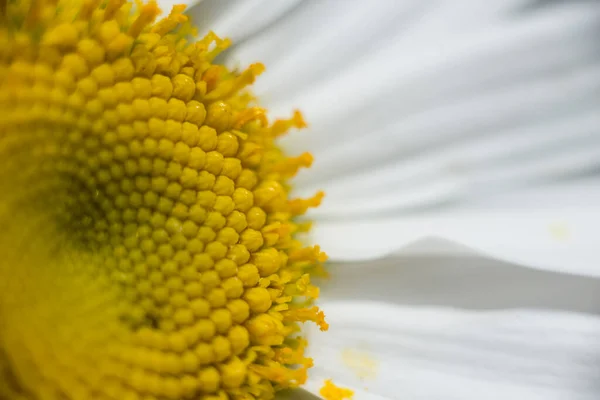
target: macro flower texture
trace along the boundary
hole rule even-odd
[[[153,1],[101,0],[0,0],[0,400],[248,400],[290,396],[296,399],[469,399],[595,400],[600,392],[600,302],[600,253],[596,245],[600,223],[600,113],[599,3],[583,1],[540,1],[250,0]]]
[[[182,13],[186,6],[176,6],[162,19],[156,2],[134,4],[123,1],[5,1],[1,3],[0,131],[2,248],[0,314],[0,399],[270,399],[278,389],[304,384],[311,359],[304,356],[306,341],[300,333],[299,322],[313,321],[326,331],[323,312],[311,303],[319,294],[309,277],[327,257],[317,246],[306,247],[294,236],[309,227],[296,219],[318,203],[323,194],[307,199],[290,198],[288,181],[306,162],[307,156],[288,157],[275,145],[275,139],[290,129],[305,126],[300,113],[270,123],[247,89],[264,67],[256,63],[241,71],[229,70],[211,62],[229,43],[213,34],[189,43],[194,30]]]

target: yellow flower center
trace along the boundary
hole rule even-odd
[[[305,248],[294,236],[309,227],[294,219],[320,203],[321,193],[310,199],[289,199],[287,181],[313,160],[309,154],[288,158],[274,143],[278,136],[305,125],[300,114],[269,124],[263,109],[252,106],[253,98],[245,89],[264,68],[258,63],[243,71],[230,71],[211,62],[229,44],[212,33],[192,44],[185,39],[194,33],[178,5],[169,16],[155,23],[159,11],[155,3],[134,5],[123,0],[0,0],[0,253],[0,399],[113,399],[117,400],[184,399],[244,399],[272,397],[275,391],[303,383],[312,361],[304,356],[305,341],[300,335],[298,323],[311,320],[327,329],[322,312],[311,303],[319,295],[309,276],[327,258],[317,246]]]

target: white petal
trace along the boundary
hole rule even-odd
[[[275,2],[268,0],[202,0],[199,4],[188,12],[199,29],[199,34],[202,35],[211,30],[223,37],[228,37],[235,43],[259,31],[297,6],[300,0],[279,0]]]
[[[316,363],[307,388],[316,394],[324,379],[332,378],[335,384],[357,390],[356,399],[494,399],[596,399],[598,391],[597,381],[600,365],[600,350],[597,339],[600,332],[600,307],[595,299],[600,287],[600,280],[534,271],[482,259],[462,258],[451,262],[433,258],[425,259],[394,258],[374,263],[334,266],[331,284],[324,287],[321,306],[325,309],[330,328],[325,334],[310,328],[310,352]]]
[[[464,201],[477,196],[501,193],[512,188],[530,186],[540,181],[591,171],[600,166],[600,141],[598,133],[600,118],[596,110],[586,108],[572,117],[554,118],[538,122],[532,126],[524,126],[443,146],[435,146],[418,154],[394,161],[366,166],[364,170],[340,176],[328,182],[319,181],[301,188],[300,195],[307,195],[323,187],[327,189],[328,197],[323,206],[313,212],[311,216],[344,217],[358,217],[377,212],[382,215],[389,215],[389,211],[397,211],[408,207],[397,200],[406,201],[415,196],[412,206],[427,207],[432,202],[442,203],[456,199]],[[353,163],[352,146],[342,144],[335,150],[339,167]],[[445,193],[434,193],[430,200],[419,198],[421,189],[426,192],[437,187],[442,183],[451,184]],[[325,159],[325,164],[335,169],[336,160]],[[350,159],[344,157],[345,149]],[[596,108],[600,109],[600,100]]]
[[[478,211],[474,210],[430,213],[394,218],[369,219],[360,221],[320,221],[312,232],[312,239],[323,247],[333,260],[373,260],[392,254],[402,253],[406,246],[425,239],[438,238],[458,244],[476,253],[530,267],[566,273],[600,277],[598,262],[600,258],[600,250],[597,245],[598,230],[600,225],[600,211],[596,208],[562,209],[507,209]],[[447,255],[456,253],[455,248],[445,246],[440,248],[436,242],[421,243],[420,251]]]

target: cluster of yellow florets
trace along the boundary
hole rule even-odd
[[[262,109],[249,106],[253,98],[243,90],[264,69],[259,63],[237,73],[211,62],[229,44],[212,34],[195,43],[185,40],[193,32],[179,6],[167,17],[155,23],[159,11],[154,3],[133,5],[122,0],[0,1],[0,229],[0,398],[13,399],[247,399],[272,397],[274,391],[303,383],[312,361],[304,356],[305,340],[298,336],[298,323],[310,320],[327,329],[321,310],[311,305],[319,290],[310,284],[309,272],[326,258],[318,247],[303,247],[293,236],[308,227],[293,220],[320,202],[321,194],[307,200],[288,198],[287,180],[313,160],[308,154],[289,159],[276,146],[274,140],[291,128],[305,126],[300,114],[269,124]]]

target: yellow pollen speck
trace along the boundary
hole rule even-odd
[[[552,238],[557,241],[562,242],[566,241],[570,238],[571,234],[569,227],[564,223],[553,223],[547,228]]]
[[[291,118],[269,122],[266,110],[256,105],[247,89],[265,69],[259,62],[237,73],[211,61],[231,44],[212,33],[194,43],[187,40],[195,32],[183,13],[185,6],[175,6],[167,17],[156,21],[161,12],[156,4],[115,0],[0,1],[0,240],[0,399],[48,399],[155,400],[206,399],[271,399],[276,391],[305,383],[312,360],[304,355],[307,342],[300,335],[300,323],[312,321],[325,331],[328,327],[322,311],[312,303],[320,291],[309,280],[327,259],[318,246],[304,247],[294,236],[310,226],[296,218],[322,202],[322,192],[309,199],[290,199],[289,179],[313,163],[309,152],[288,158],[274,141],[289,130],[307,126],[298,110]],[[328,399],[346,399],[351,392],[328,383],[321,393]]]
[[[358,378],[363,379],[372,379],[377,375],[378,367],[378,362],[368,353],[364,351],[355,349],[345,349],[341,355],[343,363],[351,370],[355,373]]]
[[[348,389],[338,387],[333,383],[331,379],[327,379],[329,380],[325,380],[324,385],[320,390],[319,394],[326,400],[336,400],[351,399],[353,396],[353,391]]]

